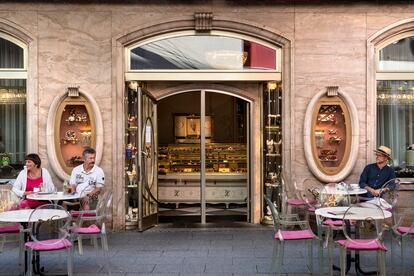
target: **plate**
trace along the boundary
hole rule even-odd
[[[40,195],[44,195],[53,194],[50,192],[39,192],[36,194]]]

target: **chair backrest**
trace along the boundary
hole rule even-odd
[[[400,179],[396,178],[388,181],[382,186],[381,191],[381,198],[385,200],[387,204],[387,206],[380,206],[386,209],[389,209],[394,210],[396,207],[399,194],[400,184]],[[380,205],[381,203],[383,201],[380,201]],[[388,207],[391,206],[391,208]]]
[[[345,206],[349,206],[351,201],[348,189],[345,186],[339,185],[336,183],[328,183],[330,184],[326,184],[320,192],[320,203],[321,207],[326,207]]]
[[[69,229],[71,222],[71,216],[69,212],[65,210],[62,206],[53,204],[46,204],[38,207],[32,211],[29,217],[29,226],[31,239],[36,242],[40,243],[49,244],[49,245],[61,242],[64,238],[65,239],[69,237]],[[51,239],[54,242],[50,242]]]
[[[268,197],[264,196],[266,203],[272,214],[273,221],[274,225],[274,229],[276,233],[279,229],[279,215],[275,205],[273,203]]]
[[[10,210],[14,210],[18,209],[19,203],[19,199],[15,194],[13,191],[6,187],[1,187],[0,190],[0,212],[8,211]]]
[[[92,191],[95,189],[95,185],[88,185],[87,187],[86,185],[80,193],[81,203],[81,210],[96,210],[99,203],[99,197],[103,195],[102,190],[97,196],[91,197],[86,196]]]
[[[343,216],[343,232],[346,239],[355,243],[359,243],[364,246],[374,245],[377,241],[381,241],[383,237],[383,232],[384,230],[382,226],[384,219],[385,219],[384,210],[377,205],[373,204],[368,209],[365,205],[354,204],[349,207],[345,212]],[[353,224],[356,232],[358,230],[358,239],[353,238],[351,234],[351,228],[349,224]]]
[[[302,184],[302,187],[298,187],[297,191],[298,195],[298,197],[306,202],[309,207],[317,208],[321,207],[320,196],[320,191],[324,188],[323,184],[314,179],[305,179]]]

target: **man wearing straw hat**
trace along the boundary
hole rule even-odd
[[[396,178],[394,169],[387,165],[387,161],[391,159],[391,149],[383,145],[381,145],[378,149],[374,150],[376,157],[376,163],[370,164],[365,167],[360,177],[359,183],[360,187],[367,190],[366,197],[371,198],[380,196],[380,191],[383,184],[390,180]]]

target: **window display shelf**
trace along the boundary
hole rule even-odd
[[[263,134],[263,166],[264,188],[264,192],[267,197],[280,206],[281,202],[281,195],[280,182],[282,163],[282,118],[281,114],[282,108],[282,92],[280,83],[269,82],[263,92],[263,119],[264,117],[263,126],[264,131]],[[263,223],[272,223],[272,218],[266,207],[264,203],[264,214]]]
[[[312,142],[313,155],[317,165],[322,172],[328,175],[332,175],[338,173],[344,166],[349,155],[350,139],[351,130],[346,128],[351,125],[350,123],[350,118],[347,107],[339,97],[325,97],[327,96],[321,98],[316,105],[314,110],[312,132],[313,137]]]
[[[82,96],[78,96],[76,97],[66,97],[59,106],[57,110],[57,115],[55,123],[55,133],[58,133],[55,137],[56,152],[60,165],[66,173],[70,175],[73,167],[77,166],[83,162],[81,155],[85,147],[96,147],[96,129],[94,116],[90,102]]]

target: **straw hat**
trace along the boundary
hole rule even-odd
[[[381,145],[381,146],[377,148],[379,149],[374,150],[374,152],[382,155],[388,158],[389,159],[391,159],[391,149],[383,145]]]

